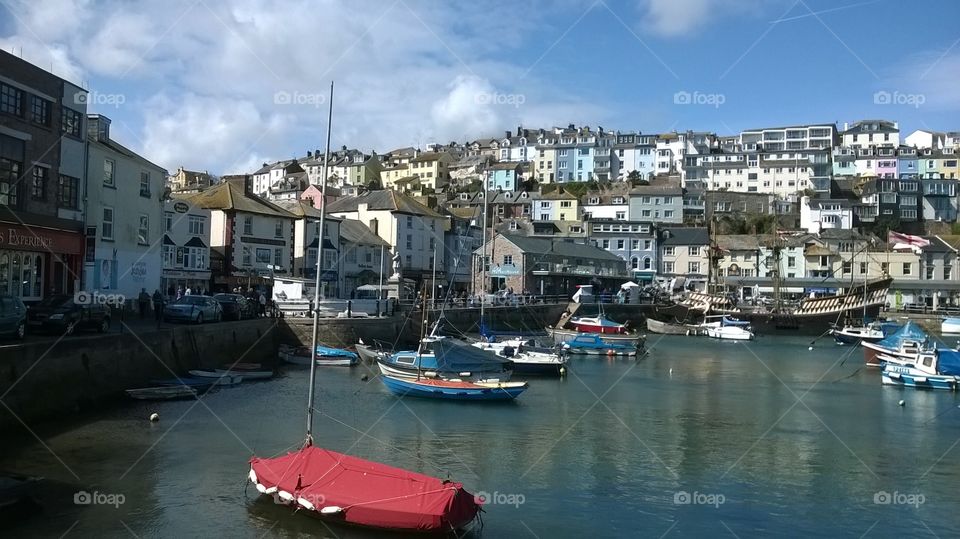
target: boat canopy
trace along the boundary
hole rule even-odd
[[[949,349],[940,349],[937,351],[938,363],[937,370],[940,374],[949,375],[960,375],[960,351]]]
[[[282,499],[286,499],[304,509],[314,511],[349,524],[392,530],[427,532],[448,532],[463,527],[475,517],[480,507],[472,495],[465,491],[461,483],[448,481],[331,451],[311,445],[292,453],[274,458],[252,458],[250,478],[261,492],[274,493]]]
[[[441,371],[459,372],[464,371],[478,372],[499,371],[505,369],[509,361],[495,356],[487,351],[463,344],[448,338],[441,338],[429,343],[429,347],[436,358],[436,370]],[[422,366],[429,368],[426,364]]]
[[[900,345],[907,340],[923,342],[928,339],[928,334],[916,324],[909,320],[905,325],[895,332],[877,343],[877,346],[893,350],[899,349]]]

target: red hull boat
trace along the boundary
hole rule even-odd
[[[459,484],[312,446],[275,458],[251,458],[249,478],[260,493],[272,495],[277,502],[295,507],[327,521],[389,531],[427,533],[448,533],[462,528],[473,521],[482,506]]]
[[[595,317],[579,317],[571,319],[569,323],[579,331],[584,333],[605,334],[622,334],[627,333],[627,329],[624,324],[620,324],[610,320],[603,315]]]

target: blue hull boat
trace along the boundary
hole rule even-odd
[[[406,396],[464,401],[501,401],[514,399],[526,390],[530,386],[524,382],[507,382],[491,383],[456,381],[437,379],[408,379],[390,376],[382,374],[381,379],[386,387],[393,393],[399,396]]]
[[[914,361],[881,355],[880,359],[884,361],[882,368],[882,384],[887,385],[918,388],[956,391],[960,382],[960,352],[949,349],[940,349],[920,352]]]
[[[638,346],[629,344],[604,342],[601,337],[595,334],[580,334],[575,337],[563,343],[562,346],[564,350],[571,354],[614,356],[634,356],[638,354]]]

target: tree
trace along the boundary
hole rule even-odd
[[[896,231],[900,229],[901,225],[899,217],[894,215],[881,215],[872,223],[867,224],[862,227],[864,230],[874,235],[879,237],[882,241],[886,241],[890,230]]]
[[[376,190],[380,190],[383,188],[379,179],[372,179],[367,185],[367,189],[370,191]]]
[[[635,170],[632,170],[627,176],[627,180],[631,182],[632,183],[642,180],[642,175],[639,171]]]

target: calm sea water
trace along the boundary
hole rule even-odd
[[[651,354],[642,360],[573,359],[569,375],[563,380],[537,380],[515,403],[495,405],[453,403],[394,398],[375,377],[362,381],[368,367],[320,370],[317,439],[324,447],[463,482],[472,493],[486,492],[493,503],[487,507],[479,537],[766,536],[953,536],[960,527],[957,487],[960,474],[960,401],[955,394],[881,388],[878,372],[862,368],[862,350],[836,346],[824,339],[810,352],[808,339],[762,338],[748,345],[695,338],[653,336]],[[0,468],[45,476],[44,511],[6,531],[21,536],[114,537],[374,537],[355,530],[330,527],[259,497],[245,483],[250,455],[275,455],[299,444],[303,436],[307,369],[287,369],[279,379],[221,390],[197,402],[128,403],[91,421],[44,435],[46,447],[36,442],[0,455]],[[73,494],[82,488],[105,502],[122,498],[122,505],[74,505]],[[159,424],[146,421],[153,410],[162,415]]]

